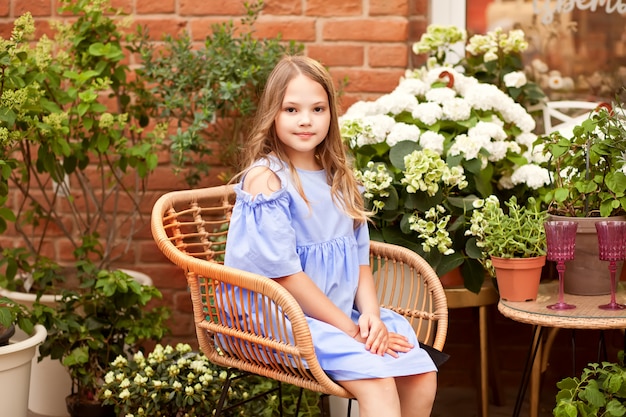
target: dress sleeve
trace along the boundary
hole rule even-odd
[[[296,240],[289,208],[289,196],[285,188],[280,189],[269,196],[261,194],[254,197],[241,189],[240,184],[235,187],[237,197],[230,223],[227,240],[226,255],[224,261],[225,265],[273,278],[277,278],[293,274],[302,271],[301,261],[296,251]]]
[[[358,256],[360,265],[369,265],[370,262],[369,258],[370,254],[370,239],[368,226],[366,222],[364,222],[356,229],[355,234],[358,246]]]

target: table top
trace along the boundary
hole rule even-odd
[[[547,305],[556,303],[558,299],[558,281],[541,283],[539,287],[539,293],[536,301],[518,302],[510,302],[501,299],[498,304],[498,310],[506,317],[519,322],[542,326],[575,329],[609,329],[626,328],[626,310],[604,310],[597,307],[602,304],[607,304],[610,300],[610,294],[595,296],[585,296],[564,294],[564,302],[575,305],[576,309],[564,310],[548,310]],[[626,290],[623,283],[619,282],[616,298],[617,303],[626,304]]]

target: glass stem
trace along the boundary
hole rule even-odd
[[[558,260],[556,269],[557,269],[559,280],[559,286],[558,303],[563,305],[564,301],[564,276],[565,266],[564,261],[559,261]]]
[[[611,295],[611,299],[610,304],[612,305],[616,304],[616,297],[615,282],[617,265],[616,267],[616,261],[610,261],[609,265],[610,277],[610,281],[611,289],[610,287]]]

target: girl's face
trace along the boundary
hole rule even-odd
[[[275,119],[275,126],[277,135],[282,144],[287,155],[293,164],[298,168],[310,170],[321,169],[315,158],[315,149],[326,137],[329,130],[331,115],[328,97],[322,85],[301,74],[291,80],[288,84],[281,108]]]

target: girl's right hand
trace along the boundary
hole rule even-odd
[[[411,350],[414,346],[413,344],[409,343],[408,339],[404,336],[400,334],[392,332],[389,332],[387,338],[387,347],[385,353],[390,355],[395,358],[399,357],[398,353],[401,352],[405,353]],[[367,340],[361,336],[358,332],[354,338],[358,341],[365,344]]]
[[[388,332],[388,338],[387,353],[396,358],[399,356],[398,353],[401,352],[405,353],[411,350],[415,346],[409,342],[407,337],[403,335],[392,332]]]

